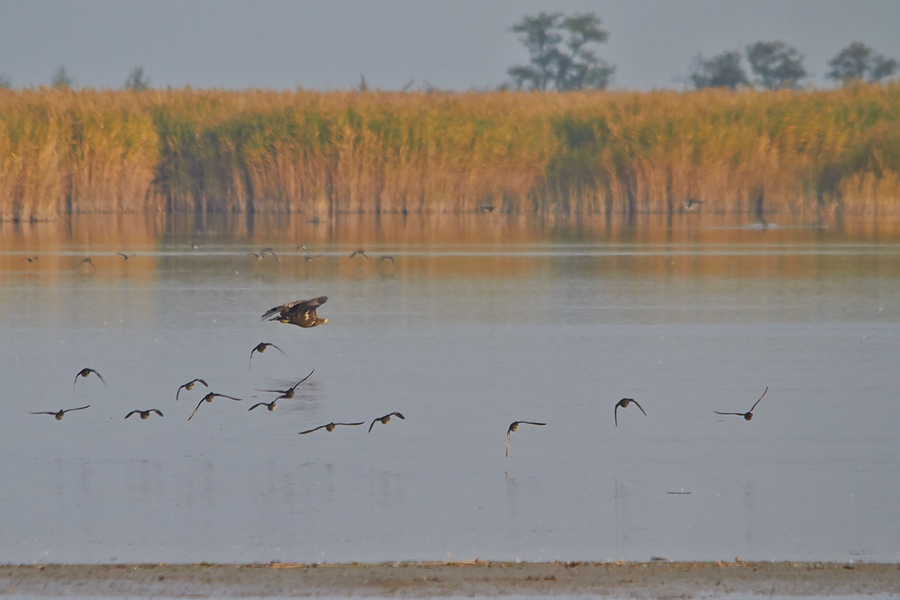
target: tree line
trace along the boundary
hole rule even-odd
[[[549,13],[542,12],[536,16],[526,16],[511,28],[530,54],[529,64],[507,69],[512,82],[506,85],[515,89],[568,91],[590,89],[607,89],[616,68],[597,56],[598,47],[608,40],[608,32],[601,28],[602,21],[593,12],[566,16],[559,12]],[[692,62],[685,82],[695,89],[757,87],[773,90],[799,88],[808,74],[803,64],[804,56],[795,48],[781,41],[760,41],[745,47],[745,54],[753,79],[747,76],[741,50],[727,51],[707,59],[698,54]],[[828,64],[831,69],[825,77],[845,84],[854,81],[876,82],[895,74],[900,66],[896,59],[877,54],[865,44],[855,41],[839,52]]]
[[[553,90],[559,92],[608,88],[617,68],[598,56],[599,46],[607,41],[609,33],[601,28],[602,20],[593,13],[577,13],[567,16],[559,12],[542,12],[536,16],[526,16],[509,30],[517,34],[530,55],[529,64],[510,67],[507,71],[510,81],[501,85],[500,89],[543,91]],[[682,81],[695,89],[716,88],[735,89],[757,87],[770,90],[800,88],[809,74],[803,64],[805,56],[782,41],[759,41],[741,50],[726,51],[708,58],[699,53],[691,62],[688,76]],[[830,70],[825,77],[846,85],[855,81],[878,82],[897,73],[900,67],[897,59],[878,54],[863,42],[853,41],[828,62]],[[149,89],[152,84],[141,66],[135,66],[123,87],[140,92]],[[51,77],[51,88],[73,88],[75,83],[62,64]],[[11,88],[11,78],[0,73],[0,88]],[[369,89],[363,76],[359,89],[363,91]],[[744,56],[749,66],[752,80],[743,65]]]

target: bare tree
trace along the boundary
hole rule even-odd
[[[795,49],[780,41],[766,42],[760,41],[746,48],[747,57],[752,71],[759,79],[759,83],[766,89],[780,89],[785,88],[796,89],[801,81],[807,74],[802,64],[804,56]]]

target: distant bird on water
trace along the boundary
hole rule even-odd
[[[624,409],[628,407],[632,403],[634,403],[646,417],[646,413],[639,403],[635,400],[631,398],[623,398],[615,404],[614,414],[615,424],[617,427],[617,412],[620,407]]]
[[[358,249],[352,253],[349,257],[351,259],[358,255],[363,257],[367,259],[368,260],[369,258],[363,249]]]
[[[405,418],[401,413],[397,412],[393,412],[389,414],[379,418],[374,419],[370,425],[368,432],[370,433],[373,427],[376,422],[381,422],[382,424],[386,424],[390,422],[392,416],[395,416],[402,420],[405,420]]]
[[[275,393],[282,394],[276,398],[276,401],[282,399],[293,399],[295,396],[295,391],[297,387],[308,379],[314,373],[314,369],[308,375],[286,390],[267,390],[257,389],[256,391]],[[268,410],[272,410],[275,408],[271,408]]]
[[[319,426],[315,428],[300,432],[301,435],[310,433],[324,428],[326,431],[330,432],[334,430],[337,426],[356,426],[365,424],[363,422],[347,423],[337,423],[333,422],[328,424]]]
[[[99,372],[91,368],[84,368],[77,373],[73,382],[73,392],[74,394],[74,389],[79,377],[87,378],[91,373],[96,375],[103,383],[105,387],[108,387],[105,381]]]
[[[204,387],[208,387],[208,385],[203,379],[196,378],[183,385],[178,388],[176,395],[176,402],[179,398],[180,392],[183,389],[190,391],[194,389],[196,383],[201,383]]]
[[[495,206],[491,205],[481,205],[480,208],[482,212],[502,212],[501,209]]]
[[[320,318],[317,316],[316,309],[327,301],[328,296],[321,296],[316,298],[308,300],[300,300],[272,308],[262,315],[261,319],[264,320],[268,318],[272,321],[297,325],[304,328],[309,328],[328,323],[328,318]]]
[[[229,396],[223,394],[213,393],[208,393],[198,404],[188,419],[188,421],[192,419],[201,405],[205,402],[211,403],[215,397],[221,397],[231,399],[237,401],[242,401],[242,399]]]
[[[528,424],[538,426],[545,426],[546,423],[533,422],[523,421],[516,421],[511,423],[509,427],[507,432],[506,449],[506,457],[508,457],[509,448],[510,442],[510,437],[511,433],[517,431],[520,424]]]
[[[261,342],[251,350],[250,357],[248,364],[248,368],[250,368],[252,357],[255,352],[264,353],[267,347],[273,347],[281,353],[286,357],[286,354],[276,345],[271,343]]]
[[[393,256],[387,255],[386,256],[382,256],[378,258],[378,262],[390,262],[391,264],[395,264]]]
[[[768,390],[768,385],[764,392],[748,412],[744,413],[735,413],[714,411],[714,413],[721,415],[730,415],[741,416],[748,421],[752,420],[753,416],[753,411],[762,399],[766,394]]]
[[[126,419],[135,414],[139,415],[141,420],[145,420],[148,419],[151,413],[156,413],[158,416],[163,417],[163,413],[157,409],[150,409],[146,410],[134,410],[128,413],[124,418]]]
[[[56,420],[62,420],[64,414],[68,412],[82,410],[90,407],[90,404],[85,406],[76,408],[69,409],[65,409],[55,412],[50,411],[34,412],[28,411],[32,414],[38,415],[45,414],[54,416]]]

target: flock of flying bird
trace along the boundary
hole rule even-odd
[[[262,315],[261,319],[296,325],[303,328],[312,328],[329,322],[327,318],[318,317],[316,310],[328,300],[326,295],[306,300],[298,300],[271,308]],[[249,412],[264,405],[270,412],[275,410],[278,400],[294,398],[298,387],[314,374],[315,368],[308,375],[286,389],[257,389],[261,392],[280,394],[270,402],[259,402],[250,407]],[[323,429],[330,433],[340,426],[356,426],[365,425],[365,421],[349,423],[332,422],[299,432],[300,436]],[[509,456],[510,436],[522,425],[545,426],[546,423],[527,421],[514,421],[509,425],[506,435],[506,456]],[[618,427],[618,410],[628,408],[633,402],[646,417],[646,411],[634,398],[622,398],[614,406],[614,424]],[[204,402],[210,403],[216,398],[224,398],[239,401],[243,399],[210,391],[198,403],[188,420],[192,419]],[[61,421],[66,413],[88,409],[90,405],[51,411],[28,412],[39,415],[51,415]],[[748,412],[713,412],[720,415],[742,416],[748,422],[753,419],[753,412],[768,390],[768,386]],[[252,358],[255,353],[263,354],[269,346],[284,354],[280,347],[268,342],[261,342],[251,350],[247,368],[252,367]],[[76,374],[73,384],[73,394],[79,377],[85,378],[93,374],[106,386],[106,382],[99,372],[91,368],[83,368]],[[153,413],[163,418],[161,410],[153,409],[133,410],[124,416],[125,420],[136,414],[144,421]],[[392,417],[406,419],[400,412],[395,411],[372,420],[368,429],[370,433],[376,423],[388,424]],[[178,387],[176,394],[176,402],[182,390],[192,391],[197,383],[209,388],[204,379],[196,378]],[[265,248],[259,253],[252,253],[258,261],[268,254],[279,260],[273,248]],[[304,249],[307,262],[322,255],[311,255],[305,245],[299,245],[297,249]],[[358,256],[370,259],[362,248],[349,255],[351,259]],[[91,258],[84,258],[80,264],[88,264],[97,270]],[[378,260],[394,263],[393,256],[381,256]],[[126,261],[135,256],[117,252]],[[29,263],[38,260],[37,256],[25,258]]]

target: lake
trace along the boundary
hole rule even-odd
[[[771,217],[769,223],[711,214],[559,222],[493,214],[421,217],[349,217],[313,223],[300,216],[192,218],[85,216],[48,224],[0,224],[0,511],[0,563],[168,562],[326,562],[420,560],[707,560],[900,561],[900,408],[897,364],[900,347],[900,223],[830,222]],[[330,298],[318,311],[329,323],[311,330],[259,319],[272,306],[322,295]],[[249,406],[278,396],[257,390],[287,388],[314,370],[313,375],[273,411]],[[243,399],[203,403],[187,421],[207,390]],[[746,412],[767,389],[751,421],[714,412]],[[332,422],[364,422],[361,426],[297,433]],[[88,406],[61,419],[29,413]],[[541,422],[512,431],[506,458],[507,429],[512,421]],[[165,414],[142,420],[127,412],[152,408]],[[372,420],[395,410],[406,416],[383,425]],[[178,387],[196,377],[210,384],[179,392]],[[636,399],[647,415],[634,405],[614,410],[620,398]],[[95,368],[103,377],[76,378],[83,367]],[[278,345],[262,353],[250,353],[260,341]],[[269,246],[277,256],[254,257]]]

